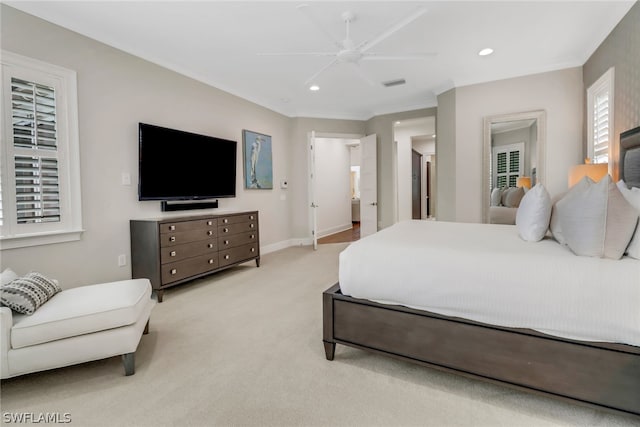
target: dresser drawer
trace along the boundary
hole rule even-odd
[[[245,222],[256,222],[258,217],[257,213],[252,213],[248,214],[237,215],[222,217],[218,218],[218,224],[219,226],[238,223]]]
[[[259,254],[258,247],[257,243],[229,249],[221,249],[219,252],[219,266],[221,267],[232,264],[245,259],[249,259],[254,257]]]
[[[172,223],[164,223],[160,225],[160,233],[169,233],[180,232],[199,229],[213,228],[217,227],[217,219],[211,218],[212,219],[199,220],[187,221],[183,221]]]
[[[164,285],[192,276],[212,270],[218,267],[218,260],[215,253],[195,257],[172,263],[162,265],[161,269],[162,283]]]
[[[222,250],[256,242],[258,237],[257,231],[249,232],[222,236],[218,237],[218,249]]]
[[[160,246],[162,247],[179,245],[191,242],[211,239],[217,236],[217,229],[213,227],[206,228],[186,231],[165,233],[160,235]]]
[[[218,225],[218,236],[221,237],[227,235],[242,233],[250,231],[258,231],[258,225],[257,221],[253,221],[249,222],[245,222],[226,225]]]
[[[197,241],[197,242],[169,246],[161,248],[161,263],[164,264],[179,261],[186,258],[212,253],[212,256],[217,256],[217,239],[213,238],[213,239]]]

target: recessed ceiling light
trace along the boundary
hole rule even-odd
[[[318,85],[314,84],[309,87],[309,90],[313,91],[317,91],[321,88]]]
[[[485,48],[478,52],[478,55],[481,56],[486,56],[491,54],[494,52],[493,49],[489,48]]]
[[[436,136],[436,134],[432,134],[432,137],[435,138]]]
[[[398,125],[402,123],[400,121],[396,121],[395,124],[396,125]]]

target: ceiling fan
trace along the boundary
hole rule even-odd
[[[426,13],[426,9],[421,7],[394,24],[378,35],[356,45],[350,36],[350,24],[357,18],[354,12],[346,11],[340,15],[346,26],[346,35],[344,40],[340,41],[336,40],[320,23],[311,12],[309,5],[304,4],[297,7],[324,35],[328,37],[339,50],[335,52],[306,52],[284,53],[263,53],[258,55],[281,56],[319,56],[334,57],[327,64],[305,81],[305,86],[313,82],[325,71],[337,63],[345,63],[351,65],[358,74],[370,84],[374,84],[372,80],[363,72],[359,66],[360,61],[373,60],[412,60],[429,58],[435,56],[435,53],[420,53],[399,55],[375,53],[369,50],[396,32]]]

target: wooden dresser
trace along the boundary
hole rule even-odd
[[[260,264],[259,224],[257,211],[152,219],[130,220],[132,278],[148,278],[157,294],[158,302],[162,302],[164,289],[254,259],[258,268]]]

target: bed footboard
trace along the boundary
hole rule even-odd
[[[337,343],[379,353],[446,371],[501,384],[524,390],[613,411],[640,416],[640,348],[621,344],[591,343],[558,338],[524,329],[503,328],[403,307],[379,304],[342,295],[338,283],[323,293],[323,340],[327,360],[333,360]]]

